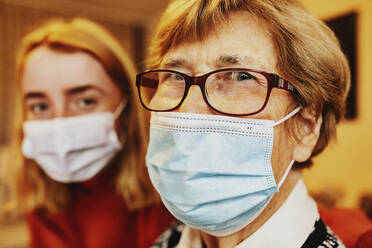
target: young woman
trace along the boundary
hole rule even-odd
[[[30,232],[30,247],[80,247],[148,247],[170,222],[172,218],[165,209],[161,206],[144,170],[144,150],[147,141],[144,130],[143,113],[138,103],[133,81],[135,73],[135,69],[130,59],[117,40],[99,25],[84,19],[75,19],[71,21],[53,20],[25,36],[18,51],[16,70],[23,104],[23,129],[20,141],[24,160],[21,164],[9,163],[6,169],[16,208],[26,214]]]

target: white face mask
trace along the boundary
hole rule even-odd
[[[118,106],[116,113],[107,112],[46,120],[38,120],[26,121],[23,125],[24,138],[22,145],[22,151],[25,157],[35,160],[46,173],[50,177],[56,181],[64,183],[79,182],[87,180],[93,177],[104,168],[122,147],[114,128],[114,124],[117,117],[122,111],[125,106],[125,101]]]

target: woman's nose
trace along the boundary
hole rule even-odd
[[[208,106],[203,97],[202,92],[199,86],[195,85],[192,85],[189,89],[189,90],[186,97],[181,105],[178,109],[178,112],[192,113],[207,114],[213,114],[212,109]]]
[[[66,117],[70,115],[69,113],[68,106],[67,106],[65,101],[62,97],[62,99],[56,97],[56,98],[52,105],[52,116],[53,114],[52,118],[57,118]]]
[[[54,105],[53,108],[53,118],[59,118],[64,117],[66,116],[66,112],[64,106],[62,106]]]

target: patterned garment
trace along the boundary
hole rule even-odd
[[[329,227],[328,228],[320,218],[315,224],[313,232],[309,236],[305,242],[300,248],[345,248],[345,246],[340,239],[338,239]],[[185,225],[177,221],[176,221],[159,237],[155,243],[151,248],[175,248],[179,241],[183,230]],[[203,242],[203,248],[207,248],[205,244]]]

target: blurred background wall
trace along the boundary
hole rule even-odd
[[[332,206],[357,208],[360,204],[360,197],[365,194],[372,194],[372,166],[370,160],[372,144],[372,97],[368,95],[372,90],[372,34],[371,30],[372,22],[372,0],[300,0],[313,14],[325,20],[330,20],[353,12],[357,14],[356,31],[356,97],[357,114],[355,118],[344,121],[338,126],[338,140],[332,144],[314,160],[314,166],[310,169],[305,171],[304,177],[311,193],[321,200],[330,201]],[[145,48],[153,30],[168,0],[52,0],[48,1],[40,0],[0,0],[0,167],[6,154],[6,150],[11,142],[15,127],[14,125],[20,103],[15,100],[17,92],[14,77],[14,61],[15,49],[21,37],[47,19],[54,17],[86,17],[101,23],[117,37],[135,60],[139,69],[143,69],[143,61],[145,54]],[[27,241],[27,231],[22,219],[15,221],[0,218],[0,247],[26,247]],[[0,205],[7,200],[7,189],[0,180]]]

